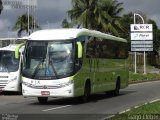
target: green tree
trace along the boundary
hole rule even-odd
[[[160,58],[157,57],[160,56],[159,52],[160,54],[160,40],[159,42],[160,38],[160,30],[159,30],[157,25],[155,21],[151,19],[150,20],[149,18],[148,23],[153,25],[153,52],[149,52],[148,55],[149,62],[150,64],[158,67],[159,66],[160,68],[160,62],[159,64]]]
[[[98,30],[103,32],[107,32],[116,35],[118,35],[117,27],[119,29],[121,29],[121,27],[118,21],[118,20],[120,17],[118,16],[121,12],[124,9],[121,7],[123,3],[118,3],[118,1],[116,0],[72,0],[72,9],[67,12],[69,17],[70,17],[72,24],[77,25],[77,27],[82,27],[90,29]]]
[[[120,37],[127,39],[130,44],[130,24],[133,24],[134,22],[134,17],[132,12],[131,12],[127,14],[125,14],[121,17],[119,21],[122,26],[123,26],[123,30],[119,30]]]
[[[27,13],[24,14],[18,17],[16,22],[13,28],[11,29],[14,31],[18,30],[18,35],[17,33],[18,37],[21,37],[22,32],[25,31],[26,31],[26,33],[30,34],[34,29],[35,26],[36,29],[40,29],[40,25],[39,27],[36,22],[34,26],[34,20],[35,21],[33,17],[33,16],[30,15],[29,18],[29,31],[28,28],[28,17]]]
[[[64,28],[72,28],[74,26],[70,23],[69,23],[67,19],[64,19],[62,22],[61,26]]]
[[[101,21],[99,27],[104,29],[101,31],[106,32],[108,32],[114,35],[120,36],[119,35],[119,30],[121,31],[123,30],[123,26],[121,25],[119,21],[121,17],[119,16],[122,11],[123,11],[123,6],[122,8],[123,3],[120,3],[116,0],[100,0],[99,2],[100,10],[101,8],[103,13],[102,16],[102,23]]]
[[[151,19],[149,19],[148,22],[148,24],[152,24],[153,26],[153,41],[154,53],[157,54],[158,54],[160,46],[160,30],[159,30],[157,25],[155,21]]]
[[[2,10],[3,10],[2,1],[3,0],[0,0],[0,15]]]
[[[77,25],[79,27],[81,27],[93,29],[95,26],[95,13],[97,8],[98,10],[97,5],[97,0],[72,0],[72,6],[73,8],[67,12],[69,17],[71,18],[71,20],[72,24]]]

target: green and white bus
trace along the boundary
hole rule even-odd
[[[26,42],[23,61],[22,83],[22,87],[23,95],[27,97],[31,96],[37,97],[39,102],[44,103],[48,101],[48,97],[75,97],[82,96],[86,102],[91,94],[102,92],[111,91],[118,95],[120,89],[128,86],[128,78],[129,74],[127,56],[128,58],[128,53],[127,40],[113,36],[96,31],[85,29],[52,29],[50,30],[42,30],[35,32],[31,34]]]

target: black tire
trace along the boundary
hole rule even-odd
[[[114,95],[117,96],[119,95],[120,91],[120,80],[118,79],[116,83],[116,87],[114,91],[113,92]]]
[[[90,94],[91,90],[90,82],[87,81],[85,85],[84,94],[82,97],[83,102],[89,102],[90,98]]]
[[[20,84],[20,89],[19,87],[18,95],[22,95],[22,84]]]
[[[40,104],[46,104],[48,100],[48,97],[38,97],[38,100]]]

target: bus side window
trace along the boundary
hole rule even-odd
[[[122,59],[126,59],[128,56],[128,48],[126,43],[119,43],[118,45],[117,43],[116,49],[117,47],[116,52],[116,58]]]
[[[97,58],[95,57],[99,56],[98,50],[99,48],[99,43],[95,37],[90,37],[86,47],[86,58]]]

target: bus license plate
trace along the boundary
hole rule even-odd
[[[50,95],[50,92],[48,91],[41,91],[41,95],[45,96]]]

